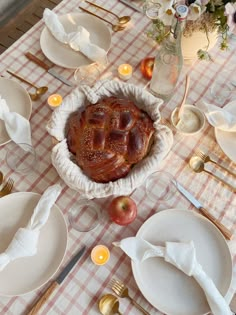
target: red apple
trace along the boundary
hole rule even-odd
[[[144,59],[141,62],[140,69],[144,77],[150,80],[152,78],[152,74],[154,65],[154,57],[148,57]]]
[[[108,212],[110,217],[112,221],[119,225],[127,225],[134,221],[137,215],[137,207],[135,202],[130,197],[126,196],[118,196],[112,200],[108,208]]]

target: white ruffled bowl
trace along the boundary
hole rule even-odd
[[[65,98],[62,105],[53,112],[51,118],[46,127],[50,135],[59,142],[52,148],[52,163],[59,175],[69,187],[79,192],[88,199],[105,197],[111,195],[128,195],[136,188],[140,186],[150,174],[157,170],[161,161],[166,157],[173,143],[173,136],[171,130],[167,127],[160,124],[161,115],[159,109],[163,101],[155,97],[151,94],[140,87],[118,81],[99,81],[91,88],[88,86],[74,89],[72,93]],[[94,104],[102,97],[116,96],[133,100],[137,106],[147,112],[154,122],[154,142],[147,157],[135,165],[126,177],[117,180],[113,182],[105,183],[97,183],[87,177],[78,165],[73,162],[73,155],[68,151],[65,128],[67,120],[71,113],[86,107],[85,102]]]

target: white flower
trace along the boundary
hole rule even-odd
[[[176,11],[175,10],[173,7],[174,0],[164,0],[161,5],[159,12],[159,19],[165,24],[163,25],[170,26],[172,24],[172,20],[174,16]]]
[[[234,34],[236,34],[236,3],[232,4],[233,3],[227,3],[225,7],[225,14],[227,17],[227,23],[229,27],[229,31]]]
[[[187,19],[189,20],[193,20],[194,21],[198,19],[205,10],[206,9],[205,5],[203,5],[201,0],[197,0],[189,6],[189,11]]]

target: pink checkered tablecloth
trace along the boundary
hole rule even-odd
[[[132,196],[138,206],[138,215],[136,220],[130,225],[123,227],[110,222],[106,213],[107,206],[112,197],[99,199],[94,201],[103,209],[103,218],[99,227],[90,233],[80,233],[74,230],[68,225],[68,246],[61,270],[79,248],[86,244],[87,252],[60,286],[40,310],[38,314],[85,315],[99,314],[97,303],[99,297],[106,293],[111,293],[108,284],[113,275],[125,282],[129,288],[131,296],[151,314],[162,314],[143,297],[139,290],[133,277],[130,260],[123,252],[114,248],[112,242],[130,236],[134,236],[145,221],[158,210],[162,210],[162,205],[152,202],[146,197],[144,185],[133,192]],[[8,144],[0,148],[0,168],[6,177],[12,177],[15,182],[13,192],[27,191],[42,194],[48,186],[58,182],[62,182],[51,163],[52,139],[44,128],[52,112],[47,105],[47,98],[50,94],[59,93],[64,97],[73,90],[54,78],[44,70],[26,59],[23,53],[30,51],[41,59],[46,60],[41,50],[39,40],[44,24],[41,20],[30,30],[1,55],[0,72],[4,77],[10,77],[6,70],[11,69],[30,79],[38,85],[47,85],[49,89],[48,93],[42,96],[40,100],[34,102],[30,122],[32,130],[32,141],[37,151],[39,164],[35,172],[27,176],[22,176],[10,170],[4,160]],[[203,132],[193,137],[185,137],[178,134],[174,135],[174,143],[170,153],[161,165],[161,170],[166,170],[170,173],[202,202],[206,208],[228,228],[234,231],[236,224],[236,199],[234,194],[208,175],[203,173],[197,175],[188,167],[188,161],[195,149],[201,148],[207,151],[221,163],[234,171],[235,165],[222,151],[215,139],[214,130],[210,125],[206,124]],[[109,64],[106,71],[116,76],[118,66],[123,63],[128,63],[132,65],[134,70],[133,75],[129,82],[141,87],[146,87],[147,81],[140,72],[140,61],[147,56],[155,56],[155,46],[147,38],[144,33],[150,22],[144,15],[126,6],[117,0],[107,1],[101,0],[95,1],[119,15],[131,15],[131,21],[126,29],[121,32],[112,32],[112,43],[108,54]],[[190,89],[187,99],[188,103],[192,104],[202,98],[210,100],[209,87],[222,70],[229,70],[229,75],[236,72],[236,40],[231,38],[229,51],[221,52],[217,46],[211,51],[214,62],[197,61],[192,65],[185,66],[174,96],[169,102],[162,105],[161,112],[164,117],[169,117],[171,112],[181,100],[183,93],[184,79],[187,72],[191,77]],[[33,302],[40,296],[50,283],[50,280],[46,285],[31,293],[22,296],[9,298],[5,297],[0,297],[0,315],[21,315],[26,314]],[[57,202],[68,223],[68,211],[80,195],[64,184],[63,192],[58,198]],[[90,251],[98,243],[108,246],[111,252],[111,257],[108,263],[100,267],[93,264],[90,258]],[[76,11],[81,3],[77,0],[63,0],[55,9],[55,13],[62,14]],[[177,192],[170,202],[169,208],[177,208],[189,210],[194,210],[193,206]],[[124,315],[141,313],[126,299],[120,299],[120,309]],[[64,68],[54,65],[54,69],[68,79],[73,80],[73,70]],[[234,269],[236,270],[236,239],[228,242],[233,258]],[[209,166],[208,168],[219,174],[218,168]],[[219,175],[229,179],[224,171]],[[29,91],[28,85],[21,83],[23,87]],[[233,282],[231,294],[236,286]],[[230,98],[236,98],[235,91]],[[82,3],[84,7],[88,8],[88,4]]]

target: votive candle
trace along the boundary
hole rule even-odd
[[[127,64],[121,64],[118,68],[118,72],[119,78],[126,81],[127,80],[131,78],[132,76],[133,69],[131,65]]]
[[[59,94],[53,94],[49,96],[47,101],[49,106],[50,106],[51,109],[54,109],[61,105],[61,104],[63,100],[61,95]]]
[[[108,262],[108,261],[110,257],[110,252],[108,248],[106,246],[102,245],[98,245],[94,247],[91,252],[91,258],[94,264],[99,265],[103,265]]]

